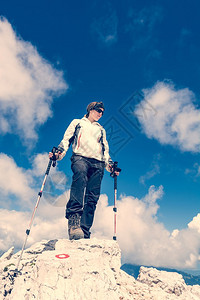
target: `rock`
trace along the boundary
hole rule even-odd
[[[12,255],[8,263],[6,259],[0,260],[0,280],[2,284],[0,286],[0,299],[7,300],[30,300],[34,299],[41,300],[100,300],[104,299],[119,300],[164,300],[169,299],[192,300],[200,300],[200,286],[187,286],[179,274],[173,273],[173,280],[171,273],[161,271],[151,268],[141,268],[138,280],[136,280],[120,269],[121,265],[121,252],[117,242],[110,240],[98,240],[94,238],[92,239],[84,239],[75,241],[71,241],[63,239],[50,241],[44,241],[35,244],[24,252],[19,269],[20,273],[15,278],[13,275],[21,252]]]
[[[7,260],[9,260],[13,254],[14,248],[15,247],[12,247],[0,257],[0,261]]]
[[[187,300],[196,299],[200,299],[200,286],[191,287],[186,285],[186,284],[181,274],[175,273],[176,272],[159,271],[155,268],[140,267],[140,271],[139,276],[138,275],[137,281],[148,285],[149,287],[154,288],[154,287],[158,288],[158,287],[167,293],[176,295],[178,298],[176,299],[189,299]],[[193,293],[193,296],[188,294]]]
[[[174,272],[158,271],[157,269],[153,268],[142,267],[141,266],[139,275],[137,280],[143,283],[145,283],[151,287],[157,286],[164,290],[165,292],[179,296],[185,291],[187,287],[183,278],[181,274],[175,273]]]

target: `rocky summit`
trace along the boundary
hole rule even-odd
[[[65,300],[101,300],[105,299],[114,300],[127,300],[131,299],[144,300],[152,299],[159,300],[165,299],[196,300],[200,300],[200,285],[192,286],[187,285],[180,274],[158,270],[154,268],[141,267],[137,280],[120,269],[121,265],[121,252],[117,242],[108,240],[99,240],[94,238],[89,240],[85,239],[75,241],[71,241],[64,239],[48,241],[44,240],[25,250],[17,274],[15,272],[16,267],[20,256],[20,252],[13,254],[13,247],[6,252],[0,259],[0,299],[9,300]]]

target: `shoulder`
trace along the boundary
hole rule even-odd
[[[96,122],[95,121],[95,125],[99,127],[99,128],[103,130],[104,129],[102,125],[100,123]]]
[[[99,125],[99,127],[102,133],[105,134],[106,134],[106,132],[103,126],[98,123]]]
[[[72,122],[77,123],[81,121],[83,119],[73,119]]]
[[[81,119],[73,119],[71,122],[71,124],[75,126],[79,123],[80,123]]]

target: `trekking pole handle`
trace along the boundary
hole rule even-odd
[[[54,168],[56,165],[56,158],[57,160],[55,153],[57,153],[58,148],[57,147],[53,147],[52,151],[51,151],[53,155],[49,160],[49,163],[45,174],[48,175],[51,167],[52,164]]]
[[[56,153],[58,153],[58,148],[57,147],[53,147],[52,151],[51,151],[53,155],[50,159],[50,161],[51,159],[53,163],[53,167],[57,166],[56,165],[56,159],[57,161]]]
[[[115,178],[118,176],[114,173],[117,172],[121,172],[121,167],[120,169],[117,165],[119,164],[117,163],[119,162],[115,161],[112,167],[112,171],[110,175],[111,177]]]

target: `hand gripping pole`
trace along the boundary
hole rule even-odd
[[[55,147],[53,147],[52,151],[53,155],[49,160],[49,162],[46,170],[45,175],[40,191],[39,190],[37,201],[34,209],[32,215],[29,225],[28,229],[26,229],[26,235],[25,239],[21,252],[18,262],[17,266],[14,272],[14,277],[19,272],[18,270],[22,257],[27,241],[28,237],[30,233],[33,222],[34,217],[42,195],[45,184],[50,171],[51,166],[55,167],[56,165],[56,157],[55,152],[56,154],[57,148]]]
[[[114,178],[114,205],[113,209],[114,215],[114,231],[113,240],[117,240],[116,232],[117,230],[117,209],[116,205],[117,197],[117,177],[116,172],[121,172],[121,170],[118,166],[117,168],[118,162],[115,161],[112,168],[112,172],[111,172],[110,176]]]

